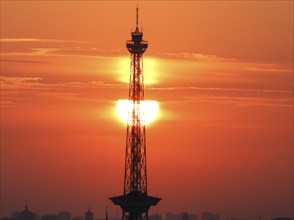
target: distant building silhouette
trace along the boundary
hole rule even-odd
[[[198,216],[195,214],[189,214],[188,212],[188,216],[189,220],[198,220]]]
[[[74,220],[84,220],[83,216],[79,215],[77,216],[75,216],[71,219]]]
[[[166,220],[184,220],[184,218],[188,219],[189,220],[198,220],[198,218],[196,214],[182,213],[176,214],[178,213],[167,212],[166,215]]]
[[[220,220],[220,218],[218,214],[214,214],[209,212],[202,212],[202,220]]]
[[[17,219],[20,220],[36,220],[36,218],[35,214],[30,211],[29,210],[27,204],[25,207],[25,210],[20,213]]]
[[[182,215],[180,214],[169,212],[167,212],[166,215],[166,220],[182,220]]]
[[[185,220],[189,220],[188,213],[183,213],[183,218],[181,219]]]
[[[70,213],[66,211],[61,211],[63,212],[59,212],[57,215],[57,220],[71,220],[71,214]]]
[[[289,217],[276,217],[271,220],[293,220]]]
[[[55,214],[47,214],[42,216],[42,220],[58,220],[57,215]]]
[[[20,212],[18,211],[14,211],[16,212],[11,213],[11,219],[14,220],[18,220],[19,216],[20,216]]]
[[[162,220],[162,215],[156,214],[151,215],[149,216],[149,220]]]
[[[85,220],[93,220],[94,213],[92,211],[91,213],[90,207],[86,213],[85,211]]]

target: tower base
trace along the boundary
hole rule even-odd
[[[153,197],[139,191],[135,191],[121,196],[113,197],[108,198],[116,205],[119,205],[125,213],[134,213],[132,214],[139,213],[147,213],[149,209],[151,206],[155,206],[161,199],[162,198]]]

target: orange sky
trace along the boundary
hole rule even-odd
[[[223,218],[228,211],[236,217],[249,218],[280,216],[293,216],[293,12],[293,1],[226,2],[178,1],[142,1],[140,5],[140,22],[143,26],[145,40],[150,44],[144,58],[145,88],[145,99],[159,100],[159,115],[155,122],[147,126],[147,153],[149,193],[163,198],[159,205],[151,209],[151,213],[163,213],[167,211],[199,213],[206,210],[219,213]],[[115,113],[116,100],[128,98],[129,56],[124,44],[135,24],[135,2],[111,1],[1,1],[1,199],[1,217],[10,215],[11,211],[22,210],[27,200],[30,209],[41,214],[67,210],[75,214],[82,213],[90,206],[97,217],[103,217],[107,205],[112,216],[121,211],[106,198],[122,193],[126,126],[121,123]]]

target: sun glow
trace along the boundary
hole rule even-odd
[[[117,102],[116,111],[121,120],[126,123],[127,121],[130,125],[132,122],[132,118],[128,119],[128,115],[133,113],[132,112],[133,108],[134,109],[135,115],[139,115],[138,119],[140,120],[141,124],[145,125],[150,123],[150,122],[154,120],[158,112],[158,102],[149,100],[141,101],[140,104],[133,104],[133,102],[128,100],[118,100]]]
[[[151,58],[147,57],[149,58],[144,58],[143,64],[144,66],[144,84],[147,85],[156,84],[158,81],[158,69],[159,61],[155,58]],[[117,67],[117,72],[119,75],[118,79],[122,82],[127,83],[129,83],[130,73],[130,58],[128,57],[123,57],[116,63]]]

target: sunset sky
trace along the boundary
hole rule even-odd
[[[144,55],[145,99],[159,101],[159,112],[154,121],[146,126],[147,148],[148,193],[164,199],[149,212],[163,214],[167,211],[197,213],[208,211],[218,213],[223,217],[228,213],[233,216],[245,219],[262,217],[287,216],[294,218],[293,165],[293,1],[139,1],[140,13],[140,28],[143,27],[144,37],[149,43],[149,48]],[[128,98],[128,87],[130,56],[125,46],[125,41],[130,39],[130,33],[135,27],[136,1],[1,1],[1,45],[1,217],[10,216],[10,212],[23,210],[26,202],[31,210],[40,214],[56,213],[66,209],[74,214],[82,214],[90,207],[97,217],[104,217],[106,205],[110,216],[121,216],[120,209],[112,204],[108,197],[122,194],[124,168],[126,125],[119,118],[116,112],[117,100]]]

